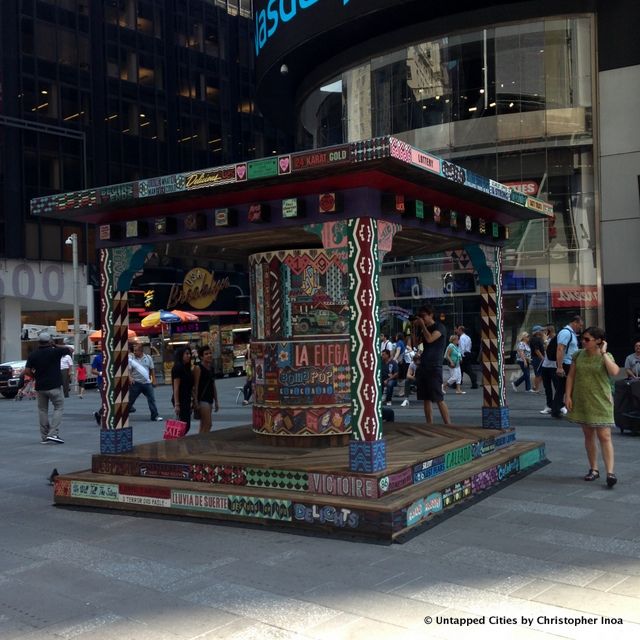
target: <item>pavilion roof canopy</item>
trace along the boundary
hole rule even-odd
[[[244,251],[309,243],[300,232],[307,225],[329,220],[368,216],[401,224],[404,231],[397,237],[399,253],[429,252],[462,243],[451,237],[450,226],[470,230],[470,218],[475,230],[495,222],[503,228],[510,223],[554,216],[551,205],[416,148],[393,137],[385,137],[308,151],[271,157],[218,167],[38,198],[31,201],[31,214],[73,221],[107,225],[172,216],[185,219],[191,214],[210,217],[211,225],[201,234],[180,234],[180,240],[196,239]],[[286,219],[282,210],[282,200],[295,198],[307,206],[303,218]],[[317,207],[318,198],[325,193],[335,193],[344,203],[344,209],[326,213]],[[264,203],[271,212],[259,227],[247,221],[247,211],[257,203]],[[232,208],[239,214],[235,222],[219,229],[215,221],[215,210]],[[433,207],[455,213],[453,224],[427,226],[425,220],[434,221]],[[135,235],[119,239],[119,245],[141,242]],[[491,243],[505,238],[489,232],[487,240]],[[389,198],[396,199],[397,206],[388,207]]]

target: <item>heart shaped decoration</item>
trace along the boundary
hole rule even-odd
[[[247,168],[245,164],[241,164],[236,166],[236,176],[238,180],[245,180]]]
[[[289,155],[284,157],[280,157],[279,159],[279,163],[280,173],[282,174],[291,172],[290,171],[290,159]]]

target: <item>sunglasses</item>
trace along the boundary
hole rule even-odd
[[[587,337],[582,337],[582,341],[585,342],[589,342],[597,340],[595,338]]]

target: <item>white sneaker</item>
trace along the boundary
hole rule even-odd
[[[562,407],[561,410],[561,414],[563,415],[567,415],[568,411],[566,408],[567,407]]]
[[[409,401],[410,400],[406,399],[402,402],[401,406],[404,407],[409,406]]]
[[[552,409],[549,407],[545,407],[545,409],[541,410],[540,413],[546,415],[551,413]]]
[[[392,402],[386,402],[386,406],[392,406]]]
[[[511,382],[511,386],[514,392],[517,392],[518,390],[517,386],[516,386],[515,382]]]

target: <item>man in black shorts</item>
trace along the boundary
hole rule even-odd
[[[423,344],[423,351],[415,374],[418,400],[422,400],[424,404],[424,412],[427,424],[431,424],[433,420],[432,403],[437,403],[444,424],[450,424],[449,412],[442,391],[442,382],[443,378],[442,365],[446,343],[446,329],[442,323],[436,322],[433,308],[426,306],[419,309],[413,323],[414,345]]]

